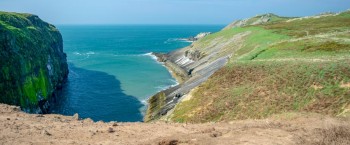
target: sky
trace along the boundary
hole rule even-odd
[[[22,12],[35,14],[44,20],[54,24],[227,24],[235,20],[247,18],[260,14],[269,13],[274,13],[283,16],[302,16],[315,15],[324,12],[338,12],[350,9],[350,0],[0,0],[0,11]]]

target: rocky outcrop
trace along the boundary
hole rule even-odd
[[[191,60],[197,61],[202,58],[205,54],[202,53],[198,50],[189,50],[185,51],[185,57],[189,58]]]
[[[194,37],[194,41],[196,41],[205,37],[206,37],[206,36],[211,34],[211,32],[203,32],[198,34]]]
[[[67,77],[68,71],[66,55],[63,51],[63,46],[62,37],[58,30],[54,26],[43,21],[37,15],[0,12],[0,69],[1,73],[0,78],[0,90],[1,94],[0,98],[0,102],[15,105],[21,106],[22,109],[28,112],[45,113],[49,110],[49,105],[48,100],[61,88]]]
[[[194,38],[193,36],[189,38],[184,38],[179,40],[181,40],[192,41],[190,42],[198,41],[200,39],[204,38],[206,36],[211,34],[211,32],[204,32],[197,34]]]

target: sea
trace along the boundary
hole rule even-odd
[[[107,122],[111,121],[124,122],[142,122],[147,108],[147,99],[156,93],[178,83],[161,63],[157,62],[151,52],[160,52],[165,53],[188,46],[192,42],[187,42],[181,39],[196,35],[201,32],[216,32],[223,28],[223,25],[59,25],[57,27],[62,35],[64,43],[64,51],[67,55],[67,59],[69,66],[69,73],[68,80],[61,92],[52,104],[51,110],[53,114],[73,115],[78,112],[80,119],[90,118],[95,121],[102,121]]]

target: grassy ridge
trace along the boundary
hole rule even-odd
[[[238,119],[251,119],[264,118],[276,114],[292,112],[311,112],[335,116],[350,115],[350,16],[348,11],[340,14],[332,16],[325,16],[314,18],[307,18],[291,20],[286,20],[264,24],[224,30],[203,40],[207,42],[213,41],[222,34],[228,34],[223,37],[233,37],[242,33],[251,32],[248,36],[244,37],[243,41],[235,41],[236,45],[230,49],[235,50],[229,64],[217,72],[206,82],[190,93],[191,98],[178,104],[170,119],[177,122],[197,122],[226,121]],[[204,46],[210,43],[203,43]]]

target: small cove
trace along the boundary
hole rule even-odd
[[[215,25],[201,25],[197,26],[193,25],[188,26],[184,25],[115,25],[87,25],[83,26],[58,26],[64,41],[64,50],[67,54],[70,72],[67,83],[62,92],[54,104],[52,110],[53,113],[68,115],[79,114],[81,118],[90,118],[96,121],[117,121],[130,122],[141,121],[145,112],[147,99],[155,93],[177,83],[167,70],[150,55],[150,52],[167,52],[190,45],[190,43],[177,39],[193,36],[201,32],[215,32],[220,30],[223,26]]]

